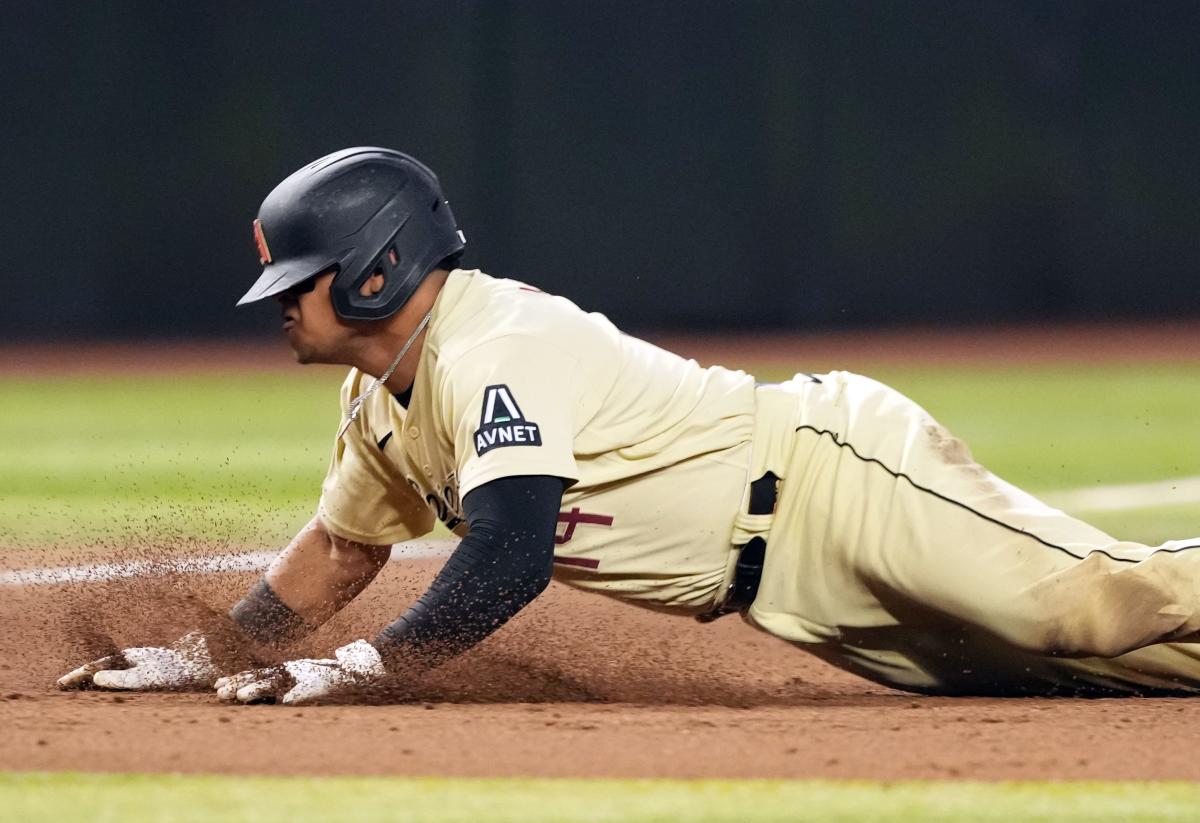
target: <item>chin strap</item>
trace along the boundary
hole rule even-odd
[[[351,400],[347,413],[346,419],[338,433],[339,439],[344,435],[350,426],[357,418],[364,402],[388,380],[415,342],[417,338],[425,329],[431,320],[432,310],[423,317],[390,365],[382,375],[374,380],[361,394]]]

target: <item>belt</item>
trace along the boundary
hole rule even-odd
[[[708,612],[696,615],[696,619],[701,622],[710,622],[724,615],[736,612],[743,612],[752,605],[757,594],[764,565],[767,541],[757,535],[739,547],[734,576],[721,603]],[[751,483],[748,510],[750,515],[768,515],[774,512],[777,500],[779,477],[769,471]]]

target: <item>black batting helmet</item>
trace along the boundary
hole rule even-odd
[[[238,306],[278,294],[314,276],[332,270],[336,272],[330,289],[334,311],[346,319],[369,320],[391,316],[407,301],[427,274],[442,260],[462,251],[466,238],[459,229],[432,170],[410,156],[385,148],[357,147],[334,152],[306,166],[283,180],[264,200],[254,222],[255,239],[264,268],[261,277],[239,301]],[[365,297],[360,294],[361,285],[378,269],[386,275],[384,288],[376,295]]]

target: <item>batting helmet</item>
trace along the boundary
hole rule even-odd
[[[264,200],[254,221],[255,239],[264,268],[261,277],[239,301],[238,306],[278,294],[314,276],[332,270],[336,273],[331,285],[332,302],[337,314],[347,319],[368,320],[391,316],[409,299],[425,276],[442,260],[462,251],[466,238],[459,229],[434,173],[414,158],[394,150],[371,147],[357,147],[334,152],[306,166],[283,180]],[[378,269],[386,275],[384,288],[377,294],[365,297],[359,292],[363,283]]]

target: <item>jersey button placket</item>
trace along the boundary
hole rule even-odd
[[[415,426],[413,426],[408,429],[408,434],[410,438],[414,440],[418,439],[420,435],[420,430]]]

